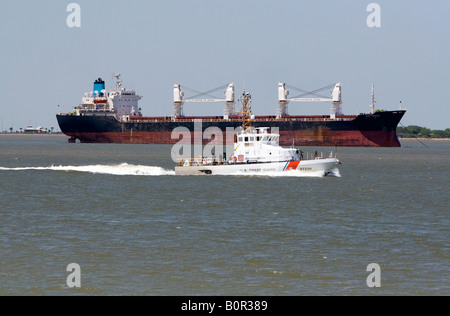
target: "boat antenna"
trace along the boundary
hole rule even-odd
[[[242,103],[242,110],[237,112],[242,115],[243,124],[244,132],[249,131],[251,131],[251,124],[253,121],[251,117],[251,94],[244,91],[242,97],[239,101],[243,102]]]

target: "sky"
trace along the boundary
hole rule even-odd
[[[55,0],[34,1],[4,0],[0,9],[0,110],[2,129],[19,129],[29,125],[58,128],[55,115],[59,112],[69,112],[80,103],[83,94],[92,90],[93,81],[100,77],[104,79],[108,90],[114,87],[113,73],[121,73],[124,84],[144,97],[139,104],[145,116],[170,116],[173,111],[173,83],[200,91],[207,91],[234,81],[238,96],[244,89],[252,94],[252,109],[254,115],[275,115],[277,106],[277,84],[281,82],[309,91],[342,82],[343,113],[351,115],[370,111],[372,82],[376,91],[377,108],[388,110],[407,109],[402,125],[418,125],[434,129],[450,128],[450,98],[448,94],[450,84],[450,1],[446,0],[366,0],[182,0],[161,1],[143,0],[79,0],[81,27],[68,27],[66,7],[73,1]],[[330,103],[293,103],[289,104],[289,113],[295,115],[330,114]],[[223,104],[193,103],[184,105],[184,115],[222,115]],[[379,3],[381,27],[368,27],[367,20],[370,14],[366,9],[370,3]]]

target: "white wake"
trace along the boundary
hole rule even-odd
[[[0,167],[0,171],[16,171],[39,170],[61,171],[84,172],[84,173],[101,174],[124,176],[134,175],[143,176],[156,176],[175,175],[175,172],[172,170],[167,170],[160,167],[154,166],[132,165],[125,163],[117,165],[97,165],[75,166],[62,166],[40,167],[30,167],[8,168]]]
[[[12,168],[0,167],[0,171],[26,171],[31,170],[77,172],[81,172],[95,174],[101,174],[123,176],[171,176],[175,175],[175,170],[169,170],[155,166],[133,165],[123,163],[118,165],[97,165],[75,166],[61,166],[39,167],[22,167]],[[263,173],[259,172],[237,172],[229,175],[232,176],[259,177],[315,177],[320,178],[325,176],[322,172],[314,172],[304,173],[293,170],[288,171],[272,172],[267,172]],[[332,177],[341,177],[338,167],[336,168],[327,176]]]

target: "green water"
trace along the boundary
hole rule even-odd
[[[426,141],[427,148],[415,141],[403,141],[403,148],[340,148],[339,155],[344,164],[339,167],[340,177],[323,178],[210,176],[178,177],[173,174],[174,164],[170,158],[171,147],[162,145],[69,144],[64,136],[0,136],[0,295],[290,295],[450,295],[449,208],[450,141]],[[69,289],[66,282],[69,273],[65,269],[71,262],[81,266],[81,289]],[[381,266],[381,288],[368,288],[366,281],[370,273],[365,270],[371,262]]]

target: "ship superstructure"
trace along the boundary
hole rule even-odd
[[[80,106],[76,107],[74,115],[79,116],[114,116],[119,122],[127,122],[132,118],[141,117],[142,115],[138,103],[142,98],[142,96],[137,95],[134,90],[127,89],[122,87],[122,82],[120,73],[112,75],[116,78],[116,87],[108,93],[105,88],[105,81],[99,78],[94,82],[93,91],[84,94]]]

